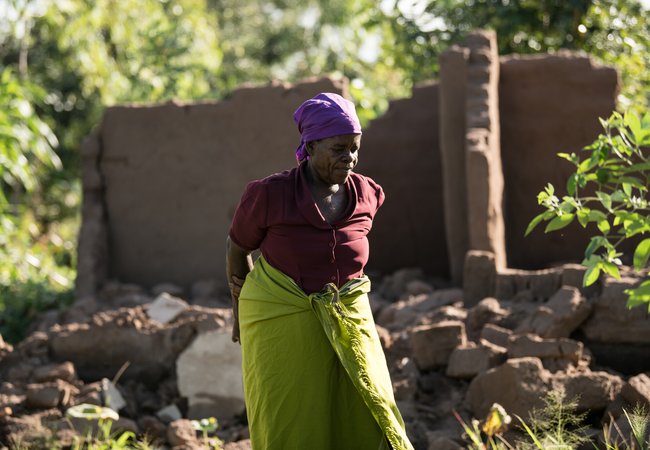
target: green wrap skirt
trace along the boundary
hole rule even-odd
[[[367,277],[351,280],[339,289],[331,283],[321,292],[308,295],[289,277],[273,267],[261,257],[256,260],[254,269],[247,277],[239,298],[239,314],[245,396],[252,446],[256,450],[413,450],[406,435],[402,418],[396,406],[386,362],[375,327],[368,301],[370,282]]]

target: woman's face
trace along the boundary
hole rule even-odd
[[[310,157],[308,163],[314,174],[320,181],[330,185],[345,183],[351,172],[357,164],[361,139],[361,135],[355,134],[346,134],[322,139],[308,143],[307,147],[307,151]]]

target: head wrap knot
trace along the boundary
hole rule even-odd
[[[312,141],[345,134],[361,134],[361,127],[353,103],[334,93],[321,93],[306,101],[295,111],[293,116],[302,137],[301,142],[296,151],[296,157],[299,163],[308,157],[306,143]]]

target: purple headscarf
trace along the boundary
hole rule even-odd
[[[294,112],[294,119],[302,136],[300,145],[296,151],[296,157],[299,163],[307,158],[306,143],[312,141],[345,134],[361,134],[361,127],[353,103],[334,93],[320,93],[311,99],[307,100]]]

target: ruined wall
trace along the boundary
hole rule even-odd
[[[549,180],[561,192],[572,167],[555,153],[578,151],[599,133],[598,117],[608,116],[615,106],[617,79],[615,69],[595,66],[587,56],[573,54],[497,57],[494,34],[479,31],[441,58],[441,84],[431,83],[415,88],[412,97],[391,102],[388,111],[365,128],[358,171],[372,177],[383,186],[388,196],[370,235],[372,253],[368,269],[386,272],[417,265],[432,275],[450,276],[460,284],[467,249],[491,251],[499,267],[534,269],[560,262],[580,260],[587,237],[577,225],[546,236],[541,228],[524,239],[525,226],[540,210],[534,199]],[[322,91],[344,92],[347,84],[324,79],[291,86],[276,84],[265,87],[237,89],[229,99],[216,103],[108,108],[100,128],[85,141],[82,149],[84,204],[79,246],[78,295],[91,294],[109,278],[147,286],[169,281],[186,287],[197,280],[224,278],[225,237],[236,204],[247,181],[295,166],[294,151],[300,137],[291,118],[299,103]]]
[[[614,109],[617,92],[617,74],[614,68],[597,66],[586,56],[569,53],[560,53],[555,55],[511,56],[501,58],[501,73],[499,85],[500,119],[502,132],[501,149],[505,187],[504,197],[507,253],[509,266],[523,269],[542,268],[556,262],[580,260],[588,241],[587,234],[580,226],[572,226],[558,232],[545,234],[541,226],[527,237],[523,235],[530,220],[541,211],[536,201],[536,195],[549,182],[554,185],[558,196],[566,195],[566,181],[575,166],[556,156],[558,152],[579,153],[584,146],[592,142],[602,129],[597,118],[609,116]]]
[[[429,273],[448,276],[448,262],[442,193],[442,171],[438,139],[438,103],[439,89],[437,83],[430,83],[414,88],[411,98],[391,102],[389,108],[385,114],[372,122],[363,134],[358,171],[371,177],[383,187],[386,193],[386,200],[379,212],[370,235],[371,251],[369,269],[377,269],[384,272],[393,271],[401,267],[421,267]]]
[[[225,238],[236,205],[247,181],[296,166],[294,153],[299,141],[299,134],[292,120],[293,111],[306,99],[324,91],[343,93],[345,83],[323,79],[290,87],[278,84],[262,88],[245,88],[235,91],[230,98],[222,102],[186,105],[171,103],[159,106],[113,107],[106,111],[98,133],[90,137],[83,147],[84,173],[96,175],[84,177],[84,225],[80,234],[78,295],[89,294],[108,277],[149,286],[165,281],[187,286],[195,280],[225,278]],[[89,214],[105,218],[103,223]]]
[[[294,152],[299,142],[299,134],[292,119],[293,112],[301,102],[324,90],[346,94],[346,83],[323,79],[294,86],[276,85],[238,90],[228,99],[218,103],[185,105],[172,103],[156,106],[124,106],[108,108],[98,131],[84,142],[84,224],[80,233],[78,295],[91,294],[109,278],[149,286],[169,281],[185,287],[198,280],[225,278],[225,238],[236,205],[246,183],[295,166]],[[372,254],[368,270],[391,271],[404,266],[420,266],[432,273],[447,275],[447,259],[442,208],[441,170],[437,142],[437,84],[415,88],[412,98],[392,102],[387,113],[364,130],[360,163],[357,171],[375,178],[384,187],[387,197],[370,236]]]

